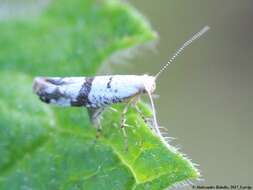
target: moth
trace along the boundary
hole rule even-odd
[[[141,114],[141,113],[136,104],[136,103],[143,94],[147,94],[150,100],[153,113],[153,126],[156,134],[163,140],[162,132],[161,134],[157,121],[154,104],[152,97],[153,92],[155,91],[157,78],[160,76],[180,53],[189,45],[209,30],[209,26],[206,26],[189,39],[183,43],[183,44],[173,55],[170,59],[160,70],[154,77],[146,74],[142,75],[111,75],[88,77],[35,77],[33,85],[33,90],[38,96],[40,100],[48,104],[55,104],[60,106],[64,106],[87,107],[91,120],[95,125],[99,135],[101,128],[99,117],[103,110],[108,106],[119,103],[125,103],[125,107],[122,113],[122,118],[120,126],[122,129],[127,143],[127,137],[125,129],[126,123],[125,115],[128,111],[129,105],[135,105],[136,110]]]

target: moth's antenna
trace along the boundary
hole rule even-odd
[[[188,46],[194,41],[200,37],[210,29],[210,27],[208,26],[204,26],[206,27],[203,27],[200,31],[195,34],[189,39],[185,42],[184,43],[173,55],[167,63],[167,64],[164,65],[159,72],[155,75],[155,79],[157,79],[163,71],[167,69],[168,65],[170,65],[178,55],[180,55],[187,46]]]

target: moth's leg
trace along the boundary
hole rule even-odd
[[[128,137],[126,132],[126,128],[125,127],[127,126],[126,121],[126,114],[129,108],[129,104],[130,106],[131,101],[128,103],[127,103],[122,112],[121,119],[120,127],[122,130],[125,141],[124,144],[125,142],[125,150],[128,151]]]
[[[91,122],[94,124],[97,130],[96,134],[96,138],[99,138],[101,134],[102,128],[101,121],[100,123],[101,118],[101,114],[104,110],[104,108],[88,108],[88,111]]]
[[[134,108],[139,114],[145,123],[153,130],[153,122],[152,118],[145,116],[141,110],[138,106],[137,104],[140,98],[141,97],[137,96],[133,99],[132,104],[132,105]]]
[[[118,111],[118,110],[112,107],[109,107],[110,110],[117,113]]]
[[[137,104],[134,106],[135,109],[140,115],[143,120],[146,124],[151,122],[152,120],[152,118],[150,118],[144,115],[142,111],[140,109]]]
[[[96,138],[98,139],[100,137],[102,130],[102,126],[99,118],[97,125],[96,126]]]

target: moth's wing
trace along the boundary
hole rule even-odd
[[[80,95],[81,90],[86,82],[87,77],[36,77],[34,80],[33,86],[33,90],[39,97],[42,101],[46,103],[59,105],[62,106],[86,106],[86,102],[80,101],[78,103],[78,98]],[[87,95],[85,94],[81,94],[83,96]]]

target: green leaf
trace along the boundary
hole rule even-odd
[[[101,0],[96,1],[88,0],[73,0],[69,1],[61,0],[56,0],[51,2],[51,4],[39,17],[16,20],[11,20],[2,21],[0,25],[0,44],[2,44],[0,54],[0,69],[4,69],[21,71],[35,75],[55,75],[59,76],[80,75],[87,75],[94,74],[101,63],[113,53],[120,50],[126,49],[144,42],[154,39],[156,34],[151,31],[149,26],[135,10],[128,6],[115,0],[109,0],[105,1]]]
[[[68,1],[58,0],[52,2],[41,15],[35,18],[19,19],[1,21],[0,28],[0,43],[5,45],[1,47],[0,56],[0,177],[0,189],[53,189],[118,190],[131,189],[160,190],[184,181],[199,178],[198,172],[191,162],[185,158],[172,147],[166,147],[144,122],[142,118],[131,108],[127,114],[127,129],[129,149],[126,153],[123,134],[119,126],[123,105],[117,105],[113,106],[116,112],[108,108],[103,114],[102,124],[103,130],[100,138],[96,140],[96,129],[90,124],[86,108],[62,108],[43,104],[32,92],[32,77],[36,75],[53,75],[57,76],[84,75],[92,75],[103,61],[114,53],[154,39],[156,35],[152,31],[144,18],[129,6],[118,1],[108,1],[76,0]],[[137,104],[148,118],[152,115],[148,106],[142,103]]]

